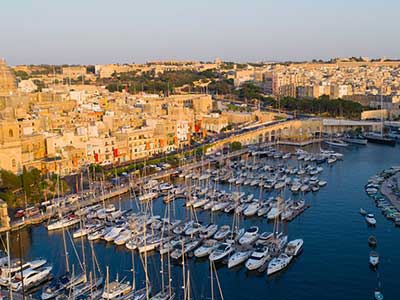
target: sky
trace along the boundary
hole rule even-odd
[[[249,62],[264,61],[295,61],[355,56],[400,58],[400,0],[216,0],[2,0],[0,7],[0,56],[6,59],[8,64],[93,64],[116,63],[141,63],[151,60],[175,59],[180,60],[212,60],[218,57],[225,61]]]

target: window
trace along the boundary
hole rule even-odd
[[[12,129],[9,129],[9,137],[13,137],[14,136],[13,131]]]
[[[13,168],[16,167],[16,160],[14,159],[12,159],[12,166]]]

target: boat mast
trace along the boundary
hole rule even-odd
[[[184,292],[184,300],[188,300],[186,298],[186,287],[185,268],[184,251],[184,241],[182,238],[182,244],[181,242],[182,246],[181,248],[182,250],[182,270],[183,284],[182,288]]]
[[[10,249],[9,232],[9,231],[6,232],[7,246],[7,254],[8,262],[7,262],[9,270],[8,272],[9,282],[11,283],[12,276],[11,275],[10,269],[11,265]],[[13,293],[11,288],[9,288],[10,295],[10,299],[13,300]],[[22,264],[22,261],[21,262]]]
[[[168,287],[169,299],[172,299],[172,289],[171,287],[172,283],[171,272],[170,257],[170,253],[169,248],[170,250],[169,246],[167,251],[168,259],[168,279],[169,277]],[[170,222],[170,203],[169,202],[167,207],[168,209],[168,219]],[[171,230],[170,226],[171,227],[169,223],[168,228],[168,234],[170,238],[171,233],[170,230]]]
[[[212,262],[210,259],[210,273],[211,289],[211,300],[214,300],[214,294],[213,279],[213,271]]]
[[[110,297],[109,291],[110,293],[109,284],[109,266],[107,266],[106,269],[106,286],[108,297]]]
[[[69,261],[67,248],[65,234],[64,226],[62,225],[62,235],[63,241],[64,251],[65,259],[66,271],[68,274],[70,270],[69,265]],[[57,198],[60,199],[60,165],[58,169],[57,180]]]
[[[381,137],[383,137],[383,125],[384,127],[383,122],[383,93],[382,95],[383,89],[383,82],[382,80],[381,89],[380,97],[381,114],[380,112],[381,118]]]
[[[133,250],[131,250],[131,254],[132,266],[132,290],[135,291],[136,287],[135,288],[136,283],[135,278],[135,268],[134,255]]]
[[[18,235],[19,245],[20,259],[20,268],[21,280],[22,294],[23,300],[25,300],[25,290],[24,283],[23,270],[22,253],[23,249],[22,251],[21,233],[21,228],[19,228]],[[11,285],[11,282],[10,283]],[[11,289],[11,286],[10,287]]]

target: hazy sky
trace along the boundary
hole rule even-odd
[[[209,60],[219,57],[224,60],[247,61],[274,60],[300,60],[343,56],[400,57],[400,0],[211,0],[21,0],[1,0],[0,11],[0,57],[6,58],[9,64],[40,64],[83,63],[88,64],[121,62],[142,62],[159,59],[186,59]]]

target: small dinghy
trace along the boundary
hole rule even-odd
[[[368,242],[369,246],[374,247],[376,247],[377,243],[377,238],[376,240],[375,236],[371,235],[370,237],[369,235]]]
[[[383,300],[384,298],[383,293],[381,291],[377,290],[374,292],[374,299],[379,300]]]
[[[366,216],[367,215],[367,211],[366,211],[362,208],[361,207],[359,211],[362,216]]]

